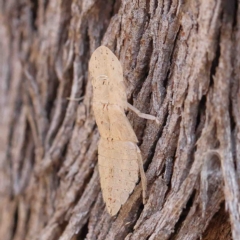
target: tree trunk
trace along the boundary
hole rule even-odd
[[[240,42],[240,10],[239,1],[205,0],[201,1],[153,0],[71,0],[0,0],[0,66],[0,108],[2,115],[0,123],[0,237],[5,240],[39,239],[44,240],[96,239],[111,240],[126,239],[130,240],[201,239],[207,240],[220,239],[239,239],[240,233],[239,179],[240,173]],[[130,111],[127,115],[138,138],[147,178],[147,203],[143,205],[141,195],[141,183],[137,184],[133,192],[114,218],[107,213],[102,197],[97,164],[97,147],[99,136],[92,110],[92,89],[88,74],[88,62],[92,52],[100,45],[105,45],[113,51],[122,63],[129,102],[141,111],[159,117],[160,125],[140,118]],[[67,96],[73,99],[84,97],[79,100],[68,100]]]

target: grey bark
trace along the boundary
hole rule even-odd
[[[0,0],[0,109],[1,113],[0,128],[0,239],[10,240],[35,239],[43,240],[98,239],[126,239],[130,240],[159,239],[205,239],[239,239],[240,233],[239,179],[240,173],[240,42],[240,10],[239,1],[207,0],[199,1],[115,0],[38,0]],[[127,115],[138,137],[148,182],[147,203],[143,206],[141,196],[141,183],[137,186],[116,217],[111,217],[106,211],[101,193],[97,165],[97,144],[99,137],[91,107],[92,90],[88,75],[88,62],[91,54],[100,45],[106,45],[116,54],[122,63],[129,102],[142,111],[159,117],[160,125],[139,118],[131,111]],[[84,99],[70,102],[66,97]]]

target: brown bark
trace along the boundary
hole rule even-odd
[[[130,240],[159,239],[239,239],[240,233],[239,180],[240,172],[240,92],[239,88],[240,64],[240,12],[239,1],[204,0],[200,1],[117,0],[113,1],[93,0],[7,0],[0,0],[0,80],[0,108],[2,115],[0,122],[0,237],[6,240],[39,239],[43,240],[98,239],[126,239]],[[97,144],[99,137],[91,107],[92,90],[88,75],[88,63],[91,53],[101,44],[109,47],[118,57],[122,63],[129,102],[143,112],[158,116],[160,120],[160,125],[139,118],[131,111],[127,115],[138,137],[148,181],[147,202],[143,207],[141,196],[141,184],[137,185],[134,191],[116,217],[111,217],[106,211],[101,194],[97,164]],[[68,96],[72,98],[85,97],[78,101],[67,101]]]

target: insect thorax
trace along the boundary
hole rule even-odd
[[[93,79],[92,83],[93,85],[93,101],[96,103],[100,103],[110,105],[116,105],[123,109],[127,109],[127,99],[124,82],[114,81],[114,79],[110,79],[107,75],[99,75],[97,78]]]

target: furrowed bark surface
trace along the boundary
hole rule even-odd
[[[239,82],[240,70],[240,9],[238,1],[205,0],[201,1],[113,0],[106,1],[100,0],[30,0],[0,0],[0,108],[2,116],[0,122],[0,237],[6,240],[37,239],[41,240],[100,239],[156,240],[172,239],[237,240],[240,235],[239,177],[240,173],[240,100]],[[116,217],[111,217],[106,211],[101,194],[97,164],[97,145],[99,137],[91,107],[92,91],[88,73],[88,61],[93,51],[100,45],[108,46],[117,56],[122,64],[129,102],[143,112],[158,116],[161,125],[140,118],[130,111],[127,115],[138,137],[148,182],[146,206],[142,204],[140,182]],[[79,100],[67,100],[74,99],[84,97]]]

